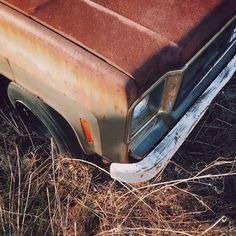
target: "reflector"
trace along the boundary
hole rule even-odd
[[[86,140],[89,144],[94,144],[94,141],[91,134],[91,131],[88,121],[84,120],[85,119],[80,119],[80,122],[83,130],[84,136]]]

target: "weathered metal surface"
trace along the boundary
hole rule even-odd
[[[8,60],[0,55],[0,70],[2,75],[5,75],[3,76],[10,78],[8,77],[13,77],[13,74]]]
[[[181,84],[182,74],[178,74],[176,71],[176,74],[172,76],[169,76],[166,82],[164,90],[165,92],[163,95],[161,109],[161,111],[168,113],[170,113],[172,110],[177,97],[180,85]]]
[[[99,0],[39,0],[35,1],[21,0],[1,0],[1,1],[14,7],[36,20],[44,24],[84,47],[135,79],[139,85],[150,84],[167,71],[182,67],[186,61],[208,41],[236,12],[236,0],[208,0],[204,1],[200,0],[134,0],[130,1],[122,0],[117,1]]]
[[[230,48],[233,42],[234,28],[236,21],[236,14],[231,20],[226,23],[204,46],[185,64],[185,66],[178,70],[170,71],[162,76],[153,84],[133,103],[130,109],[128,121],[128,125],[131,125],[132,120],[132,116],[133,110],[141,100],[149,94],[157,87],[160,82],[169,78],[171,83],[166,83],[162,97],[162,105],[160,109],[161,114],[160,114],[165,121],[166,124],[170,125],[174,123],[174,120],[177,121],[183,114],[177,118],[175,114],[175,119],[170,117],[176,112],[177,107],[176,105],[180,105],[186,110],[194,101],[201,94],[197,94],[193,100],[193,93],[189,96],[185,96],[178,100],[178,104],[176,102],[176,92],[180,92],[179,96],[186,88],[179,84],[178,79],[182,84],[184,79],[188,78],[188,83],[185,84],[189,89],[190,92],[193,88],[196,93],[197,82],[194,89],[194,80],[198,81],[198,86],[203,76],[208,73],[209,69],[215,65],[219,57],[223,55]],[[152,123],[155,118],[157,114],[155,114],[152,118],[144,124],[142,128],[138,130],[136,134],[132,135],[129,133],[127,140],[131,141],[131,138],[133,143],[139,143],[138,138],[143,141],[140,137],[143,135],[147,136],[147,131],[149,134],[150,128],[148,132],[145,127],[149,127],[149,123]],[[189,102],[186,103],[183,101],[190,97]],[[176,107],[172,110],[173,103],[174,102]],[[208,58],[211,58],[211,63],[208,62]],[[158,137],[161,138],[161,133],[160,131]],[[209,83],[205,79],[203,83]],[[200,93],[204,90],[203,86]],[[129,131],[132,127],[128,127]],[[205,67],[206,63],[209,66]],[[190,74],[192,70],[194,73]],[[163,126],[161,130],[164,130]]]
[[[176,125],[163,140],[160,144],[153,149],[143,160],[137,163],[129,164],[124,164],[112,163],[110,169],[111,176],[115,179],[123,182],[130,183],[135,183],[144,182],[152,178],[158,174],[168,163],[171,158],[174,154],[179,148],[202,117],[207,110],[212,101],[220,91],[232,77],[236,69],[236,55],[234,57],[217,77],[203,94],[199,98],[195,103],[187,112]]]
[[[14,72],[10,78],[15,81],[34,94],[38,96],[62,115],[70,124],[74,129],[81,142],[83,147],[87,153],[97,153],[114,161],[127,162],[127,147],[124,140],[125,134],[126,120],[128,109],[137,97],[136,87],[133,81],[129,77],[75,44],[26,17],[20,13],[0,3],[0,57],[9,62],[9,67]],[[91,128],[94,144],[88,144],[84,138],[80,123],[81,118],[88,121]],[[3,73],[5,63],[1,63],[0,74]]]
[[[75,131],[85,151],[89,153],[95,152],[114,162],[127,162],[127,156],[128,148],[125,142],[127,114],[131,104],[138,98],[136,84],[129,76],[133,77],[140,86],[147,83],[152,83],[161,74],[181,65],[199,49],[235,12],[236,5],[234,1],[207,0],[202,5],[202,1],[178,0],[167,1],[161,0],[108,1],[74,0],[37,0],[33,1],[21,0],[0,0],[0,54],[3,59],[2,67],[8,68],[13,74],[9,77],[42,99],[56,110],[68,121]],[[79,119],[87,120],[91,128],[91,134],[95,143],[89,144],[84,138]],[[176,7],[171,7],[171,15],[167,14],[172,3]],[[78,44],[87,49],[87,51],[78,46]],[[97,57],[104,59],[107,63]]]

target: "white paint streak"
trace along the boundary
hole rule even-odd
[[[204,114],[208,108],[212,101],[220,91],[232,77],[236,69],[236,55],[227,65],[206,90],[180,120],[175,126],[162,141],[159,145],[154,148],[143,160],[137,163],[130,164],[126,164],[112,163],[110,169],[111,176],[115,179],[123,182],[130,183],[135,183],[144,182],[152,178],[158,174],[167,165],[169,161],[175,153],[183,143]]]

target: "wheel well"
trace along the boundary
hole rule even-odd
[[[0,109],[4,111],[8,110],[7,107],[11,108],[11,103],[10,105],[9,99],[7,94],[7,90],[8,86],[11,81],[7,78],[4,76],[0,74],[0,101],[1,99],[0,105]]]
[[[9,84],[11,81],[12,80],[10,80],[6,77],[0,74],[0,93],[3,97],[4,95],[4,98],[7,98],[7,88]]]
[[[12,97],[8,95],[9,98],[13,106],[17,109],[21,109],[21,111],[24,107],[26,108],[28,113],[31,113],[30,116],[35,117],[46,126],[46,123],[43,122],[37,114],[37,111],[43,108],[43,110],[47,111],[47,114],[50,114],[50,119],[52,119],[56,121],[56,123],[55,123],[60,130],[63,135],[64,136],[69,140],[69,144],[70,154],[75,157],[82,153],[82,149],[80,145],[80,143],[73,129],[69,123],[64,119],[64,117],[51,107],[44,102],[39,98],[32,94],[28,91],[19,85],[13,82],[12,83],[8,84],[10,88],[16,89],[16,97]],[[35,107],[31,105],[35,103],[28,103],[32,100],[36,100],[38,101],[37,105],[39,105],[39,107]],[[25,103],[24,100],[28,102]],[[27,98],[26,100],[24,99]]]
[[[38,127],[40,127],[40,134],[44,135],[45,133],[46,135],[46,130],[47,130],[43,123],[40,120],[25,104],[20,101],[16,100],[16,101],[14,105],[17,112],[20,116],[32,129],[36,129],[36,127],[38,131],[39,130]]]

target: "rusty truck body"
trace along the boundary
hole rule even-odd
[[[25,107],[43,123],[62,151],[68,151],[78,156],[82,152],[89,154],[97,154],[111,162],[111,175],[116,179],[126,182],[142,182],[154,177],[168,162],[200,119],[215,96],[231,78],[236,68],[236,0],[150,0],[120,0],[116,1],[102,0],[0,0],[0,69],[1,79],[5,78],[10,81],[8,88],[8,96],[15,107]]]

